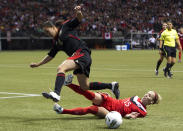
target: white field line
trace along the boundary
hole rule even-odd
[[[28,97],[40,96],[42,95],[36,94],[30,94],[18,93],[14,93],[4,92],[0,92],[0,94],[4,94],[15,95],[20,95],[18,96],[14,96],[4,97],[0,97],[0,99],[4,99],[15,98]]]
[[[154,72],[154,70],[150,70],[138,69],[133,69],[133,67],[129,68],[124,68],[124,67],[128,65],[121,66],[122,68],[119,68],[119,65],[118,68],[115,68],[115,65],[114,68],[109,68],[111,67],[107,68],[101,68],[103,67],[99,68],[92,68],[92,70],[106,70],[111,71],[109,70],[116,71],[123,71],[138,72]],[[4,64],[0,64],[0,67],[11,68],[30,68],[27,64],[27,66],[24,64],[16,64],[12,65],[6,64],[8,65]],[[53,66],[47,67],[41,66],[43,67],[39,67],[39,68],[46,69],[54,69],[52,68],[56,69],[57,67],[58,66],[52,67]],[[183,73],[183,70],[175,70],[173,71],[171,72],[178,72]],[[144,65],[141,66],[144,67]]]

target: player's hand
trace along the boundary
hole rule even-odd
[[[159,50],[159,54],[162,54],[162,50]]]
[[[30,66],[32,68],[33,68],[40,66],[36,63],[31,63]]]

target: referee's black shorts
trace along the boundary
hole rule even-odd
[[[72,56],[67,59],[73,60],[76,61],[74,62],[80,66],[80,68],[75,70],[74,71],[73,73],[76,75],[77,74],[85,74],[88,78],[90,74],[90,68],[92,61],[91,56],[91,52],[89,50],[85,49],[78,49]]]
[[[172,57],[176,58],[176,47],[172,47],[164,45],[163,49],[166,55],[166,57]]]

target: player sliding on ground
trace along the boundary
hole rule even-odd
[[[89,91],[85,91],[80,88],[81,87],[71,83],[73,78],[72,75],[70,75],[66,77],[65,85],[67,86],[74,91],[79,94],[82,95],[89,100],[92,101],[93,105],[90,105],[92,106],[82,108],[80,107],[72,109],[65,109],[56,103],[55,104],[53,108],[58,114],[62,114],[81,115],[85,115],[90,113],[96,115],[100,117],[105,117],[107,113],[108,113],[111,111],[116,111],[120,113],[124,118],[130,118],[145,117],[147,113],[146,108],[146,106],[156,104],[158,104],[161,99],[161,96],[157,93],[154,91],[150,91],[143,96],[141,100],[138,96],[135,96],[123,99],[118,100],[109,96],[108,94],[104,93],[96,93]]]
[[[42,93],[44,97],[51,99],[57,103],[60,99],[61,88],[62,88],[65,78],[65,74],[66,72],[74,70],[74,74],[78,76],[77,77],[80,87],[84,90],[96,90],[107,89],[111,89],[117,99],[119,98],[120,94],[118,87],[118,83],[116,82],[109,83],[93,82],[89,83],[90,67],[92,62],[90,49],[87,47],[85,42],[76,36],[76,34],[74,30],[82,21],[83,16],[81,11],[81,7],[77,5],[74,9],[76,13],[76,17],[70,20],[68,20],[64,22],[56,22],[54,26],[54,24],[50,22],[46,22],[46,23],[43,27],[44,31],[46,31],[54,40],[53,47],[43,60],[37,63],[34,63],[30,64],[30,67],[35,68],[47,63],[53,59],[60,50],[64,51],[69,57],[58,66],[57,71],[57,75],[55,83],[55,89],[49,93],[45,92]]]

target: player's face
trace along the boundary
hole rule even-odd
[[[183,28],[182,29],[181,27],[180,32],[183,33]]]
[[[152,91],[148,91],[150,92],[146,93],[142,99],[142,102],[146,105],[148,105],[153,104],[155,96],[155,93]]]
[[[169,22],[168,24],[167,22],[167,27],[168,29],[172,29],[173,26],[171,22]]]
[[[165,29],[167,28],[167,24],[165,23],[163,23],[162,28]]]

